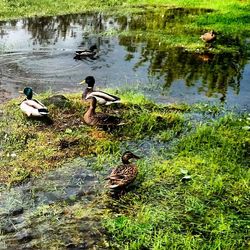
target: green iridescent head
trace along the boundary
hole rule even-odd
[[[32,88],[28,87],[25,87],[23,91],[23,92],[26,96],[28,100],[31,100],[33,95],[33,91]]]

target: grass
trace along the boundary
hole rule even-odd
[[[148,157],[140,162],[140,174],[137,187],[133,191],[128,193],[118,201],[113,201],[110,212],[106,218],[105,225],[110,234],[113,247],[129,249],[246,249],[249,245],[247,234],[249,221],[247,217],[248,206],[249,174],[249,133],[242,128],[250,122],[246,115],[241,117],[232,114],[228,114],[215,121],[198,125],[194,131],[182,137],[170,151],[164,150],[148,159]],[[186,174],[191,176],[191,181],[181,181]]]
[[[93,127],[86,126],[82,121],[83,114],[87,108],[87,104],[82,102],[80,94],[68,94],[64,105],[49,101],[50,92],[37,97],[47,104],[54,123],[50,125],[40,121],[26,118],[19,109],[18,104],[21,99],[13,100],[1,107],[5,115],[0,122],[1,130],[1,145],[0,178],[2,184],[10,185],[17,184],[54,168],[60,167],[64,162],[68,162],[77,157],[97,156],[92,168],[96,170],[108,169],[120,161],[121,152],[130,148],[142,157],[138,162],[139,172],[137,180],[127,193],[118,199],[111,199],[107,193],[103,193],[98,199],[98,203],[102,208],[102,212],[98,215],[107,234],[109,248],[129,249],[246,249],[249,243],[247,238],[248,222],[247,214],[248,210],[249,170],[249,114],[238,114],[230,113],[221,107],[204,104],[187,105],[182,104],[158,105],[139,94],[121,90],[118,94],[123,99],[123,104],[113,108],[105,107],[103,111],[111,113],[115,111],[128,123],[114,131],[106,131]],[[85,218],[90,211],[83,210],[76,205],[72,212],[76,219]],[[192,118],[192,113],[200,114],[204,119],[197,121]],[[150,142],[152,146],[149,150],[141,146],[145,142]]]
[[[143,157],[138,161],[139,173],[136,181],[125,195],[116,200],[105,194],[97,199],[104,209],[103,214],[98,216],[106,230],[110,249],[152,249],[156,250],[167,249],[247,249],[250,245],[248,236],[249,226],[248,207],[249,199],[249,133],[250,119],[249,114],[239,114],[231,113],[216,105],[200,104],[189,105],[185,104],[158,105],[139,94],[128,91],[121,91],[117,93],[122,98],[123,104],[114,108],[97,108],[110,113],[116,112],[128,123],[112,132],[86,126],[83,121],[83,114],[87,108],[87,104],[80,101],[80,93],[67,95],[68,100],[61,105],[47,103],[54,124],[49,124],[41,121],[27,118],[21,113],[18,105],[21,99],[13,100],[2,106],[3,114],[0,121],[0,185],[15,185],[34,177],[38,177],[49,170],[57,168],[77,157],[97,156],[93,169],[98,170],[105,170],[119,162],[121,153],[126,149],[131,149]],[[5,20],[22,17],[41,16],[49,16],[90,11],[109,11],[117,15],[138,13],[149,14],[137,27],[134,23],[135,29],[127,33],[124,31],[102,35],[118,35],[122,38],[137,41],[148,41],[148,48],[181,47],[191,50],[204,49],[202,42],[195,39],[204,31],[214,29],[220,34],[212,53],[232,52],[237,54],[239,48],[246,49],[245,38],[249,36],[249,1],[214,1],[182,0],[168,1],[158,0],[136,1],[128,0],[123,2],[114,0],[89,2],[85,0],[61,1],[50,1],[10,0],[12,1],[0,1],[0,19]],[[88,216],[92,211],[84,210],[78,203],[71,207],[63,208],[67,214],[77,221]],[[208,8],[214,10],[207,12],[188,12],[175,17],[175,22],[169,22],[172,7],[199,8]],[[63,210],[54,205],[54,209],[47,207],[41,207],[41,214],[52,213],[50,221]],[[159,11],[152,15],[149,11],[160,5]],[[37,96],[41,100],[48,98],[52,93]],[[193,113],[198,114],[203,119],[196,120],[191,117]],[[164,25],[162,14],[166,16],[168,26]],[[150,142],[149,150],[143,143]],[[79,233],[72,223],[77,238]],[[62,246],[58,242],[54,246]]]
[[[124,126],[112,132],[101,130],[97,128],[89,128],[83,121],[83,115],[87,107],[81,100],[80,94],[74,94],[68,95],[69,99],[62,107],[54,104],[48,105],[50,112],[50,116],[54,122],[53,125],[49,125],[45,122],[28,118],[23,115],[20,110],[18,104],[20,100],[14,100],[6,104],[3,108],[3,118],[0,122],[2,128],[0,133],[1,141],[1,171],[0,178],[1,182],[12,184],[20,182],[33,175],[35,176],[43,172],[61,165],[64,161],[77,156],[84,156],[94,154],[102,154],[118,152],[122,140],[137,140],[152,136],[156,131],[160,132],[168,128],[172,134],[179,133],[182,129],[181,124],[185,123],[181,111],[171,107],[159,107],[155,104],[147,100],[142,96],[136,95],[131,99],[131,93],[120,94],[124,101],[124,105],[118,106],[118,111],[123,120],[128,122]],[[45,103],[49,104],[46,100],[49,94],[45,94],[39,99],[45,99]],[[135,99],[142,100],[135,104]],[[105,112],[113,112],[109,108]],[[130,130],[132,124],[134,129]],[[164,136],[159,135],[158,139]]]

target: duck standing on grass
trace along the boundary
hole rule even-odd
[[[36,99],[32,99],[33,95],[33,91],[32,88],[28,87],[24,88],[23,92],[21,90],[20,93],[23,93],[26,95],[26,99],[23,100],[20,105],[21,110],[29,117],[31,116],[34,117],[43,117],[48,115],[48,111],[47,107],[37,100]]]
[[[90,105],[88,110],[87,111],[84,115],[84,119],[85,123],[91,126],[110,127],[121,125],[124,123],[121,123],[121,119],[120,117],[112,116],[107,114],[101,113],[96,113],[95,108],[96,110],[96,107],[97,101],[95,97],[90,96],[86,98],[90,100]]]
[[[211,42],[215,41],[216,37],[216,33],[212,30],[209,32],[205,33],[199,37],[203,40],[203,41],[207,43],[211,43]]]
[[[127,186],[134,181],[138,173],[138,169],[135,163],[132,163],[128,160],[133,159],[140,159],[140,157],[136,156],[136,155],[129,151],[125,151],[127,152],[124,152],[121,159],[123,164],[118,166],[112,170],[111,174],[106,178],[104,179],[108,180],[108,182],[107,187],[113,191],[117,190],[121,190],[125,188]]]
[[[88,76],[79,84],[85,84],[85,82],[88,86],[84,91],[82,95],[82,99],[85,100],[89,97],[95,97],[98,103],[101,104],[109,105],[115,103],[119,103],[121,102],[119,97],[106,93],[106,92],[94,90],[95,80],[96,79],[92,76]]]

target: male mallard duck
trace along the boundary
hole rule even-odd
[[[106,92],[94,90],[95,78],[92,76],[87,76],[84,81],[83,81],[79,84],[84,84],[85,82],[88,86],[84,91],[82,95],[82,99],[86,99],[89,97],[94,97],[96,98],[98,103],[101,104],[109,105],[115,103],[120,103],[120,98],[116,96],[106,93]]]
[[[128,185],[134,181],[138,173],[138,170],[136,164],[134,163],[129,162],[130,159],[139,159],[141,158],[135,155],[131,152],[130,151],[126,151],[122,156],[122,162],[123,164],[118,166],[112,170],[111,174],[105,179],[109,181],[107,187],[113,190],[119,188],[124,188]]]
[[[97,113],[95,112],[96,106],[97,101],[95,97],[93,97],[91,96],[86,98],[90,100],[90,105],[88,110],[87,111],[84,115],[84,120],[86,124],[93,126],[109,126],[122,125],[121,120],[121,118],[102,113]]]
[[[33,93],[33,92],[32,88],[28,87],[27,87],[23,90],[22,94],[23,92],[26,96],[26,99],[23,100],[20,105],[21,110],[29,117],[32,116],[36,117],[40,117],[47,116],[48,114],[48,109],[42,103],[35,99],[32,99]]]
[[[78,59],[90,57],[90,58],[95,56],[97,52],[97,47],[96,45],[92,45],[89,49],[85,50],[80,50],[75,52],[75,56],[74,59]]]
[[[204,34],[199,37],[203,40],[203,41],[208,43],[213,42],[216,38],[216,34],[212,29],[211,31]]]

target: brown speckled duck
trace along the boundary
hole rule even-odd
[[[209,32],[205,33],[199,37],[205,42],[210,43],[214,41],[216,39],[216,35],[214,31],[212,30]]]
[[[107,181],[108,179],[108,185],[106,186],[112,190],[120,189],[124,188],[134,181],[138,173],[138,170],[136,164],[134,163],[129,162],[130,159],[140,159],[140,157],[136,155],[129,151],[126,151],[122,156],[122,161],[123,165],[121,165],[113,169],[111,173],[106,179]]]
[[[79,84],[87,84],[88,86],[84,91],[82,95],[82,99],[85,100],[89,97],[95,97],[98,103],[101,104],[109,105],[115,103],[120,103],[120,98],[118,97],[107,93],[99,90],[94,90],[95,80],[96,79],[92,76],[88,76]]]
[[[134,181],[138,173],[138,170],[136,164],[134,163],[129,162],[130,159],[141,159],[130,151],[126,151],[122,156],[122,162],[123,164],[118,166],[112,170],[111,174],[105,179],[109,181],[108,182],[107,187],[113,190],[124,188]]]
[[[90,104],[89,108],[85,114],[84,115],[84,119],[85,123],[91,126],[98,126],[103,127],[101,126],[110,127],[108,126],[112,127],[118,125],[122,125],[120,117],[112,116],[107,114],[101,113],[96,113],[95,108],[96,110],[97,99],[94,97],[91,96],[86,99],[90,100]]]

